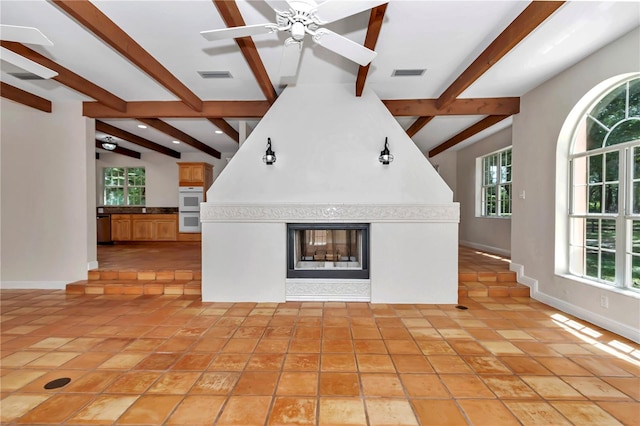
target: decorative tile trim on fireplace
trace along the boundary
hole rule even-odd
[[[337,280],[333,279],[329,280],[309,279],[287,279],[285,284],[286,288],[286,300],[291,301],[358,301],[367,302],[371,300],[371,287],[370,280]]]
[[[459,203],[426,205],[408,204],[246,204],[218,204],[214,202],[201,203],[201,222],[286,222],[290,223],[303,222],[420,222],[459,223]]]

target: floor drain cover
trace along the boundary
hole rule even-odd
[[[459,305],[455,307],[457,308],[455,309],[466,310],[468,309],[468,307],[462,305]]]
[[[44,385],[44,389],[55,389],[60,388],[68,384],[71,380],[70,378],[59,378],[54,380],[53,380]]]

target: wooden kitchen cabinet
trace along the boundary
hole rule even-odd
[[[114,241],[129,241],[132,239],[131,228],[131,215],[115,214],[111,214],[111,239]]]
[[[112,241],[177,241],[178,231],[178,225],[177,214],[133,214],[129,215],[112,215]]]
[[[205,190],[210,187],[213,181],[213,166],[210,164],[202,162],[187,162],[189,163],[178,162],[179,170],[179,186],[202,186]]]

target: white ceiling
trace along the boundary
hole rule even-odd
[[[452,1],[390,0],[376,47],[377,56],[371,65],[366,83],[366,90],[372,90],[382,99],[404,99],[437,98],[528,5],[527,1]],[[202,100],[265,100],[264,95],[234,40],[211,42],[199,35],[200,31],[227,27],[211,0],[156,1],[152,0],[91,1]],[[569,1],[461,94],[462,98],[520,96],[612,41],[640,25],[640,1],[615,2]],[[53,3],[43,0],[0,0],[0,24],[37,27],[54,42],[50,47],[28,46],[126,101],[178,100],[175,96],[70,17]],[[295,85],[343,83],[355,85],[358,65],[312,43],[307,36]],[[424,153],[485,117],[481,116],[439,116],[412,137]],[[1,81],[52,101],[93,100],[54,81],[24,81],[7,74],[15,69],[2,61]],[[163,119],[169,124],[223,153],[234,153],[238,145],[228,135],[214,133],[216,126],[204,119]],[[278,73],[284,35],[277,33],[252,37],[276,92],[281,93],[284,82],[280,81]],[[107,123],[180,152],[192,152],[196,149],[184,143],[176,145],[171,137],[151,128],[139,129],[137,121],[130,119],[104,119]],[[325,26],[362,45],[366,34],[370,13],[366,11]],[[261,0],[237,0],[238,7],[247,25],[274,22],[274,11]],[[510,118],[482,132],[454,148],[458,149],[509,125]],[[393,69],[427,68],[421,77],[391,77]],[[202,79],[196,71],[224,71],[231,72],[233,79]],[[399,122],[406,130],[416,118],[398,117]],[[137,145],[119,141],[124,147],[141,152],[149,151]],[[227,119],[236,130],[239,126],[238,119]],[[250,128],[258,122],[250,120]]]

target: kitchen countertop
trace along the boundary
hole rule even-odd
[[[103,207],[98,207],[98,209],[102,209],[102,211],[98,210],[98,215],[105,214],[174,214],[178,213],[178,207],[146,207],[143,213],[143,207],[135,207],[113,206],[105,206]]]

